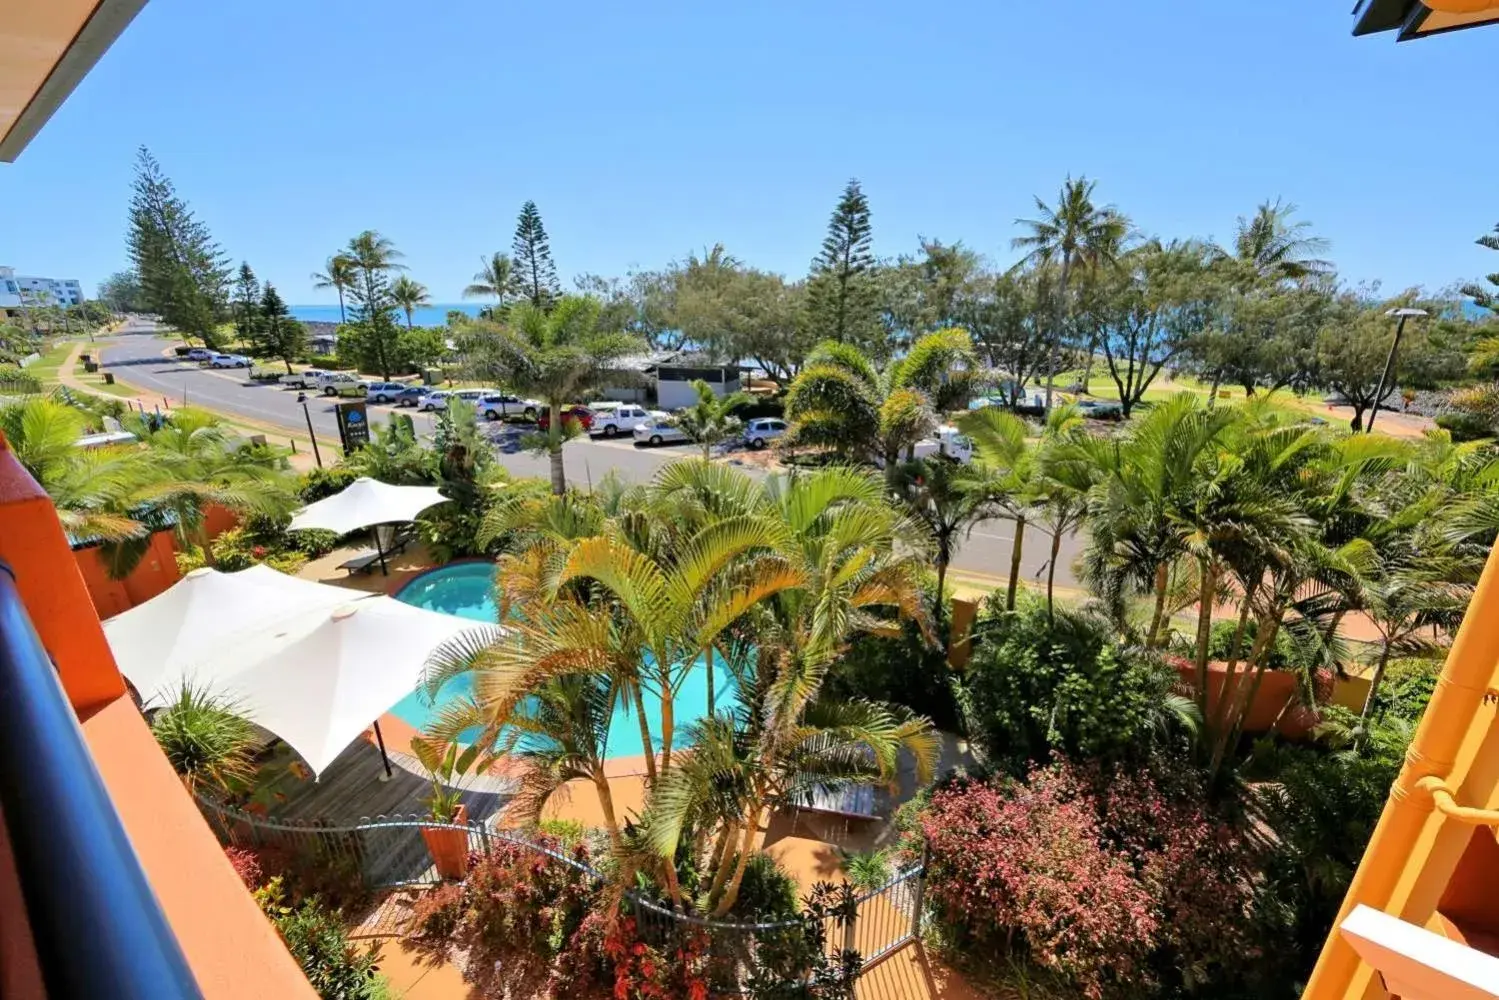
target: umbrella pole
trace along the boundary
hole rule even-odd
[[[379,525],[371,527],[374,543],[378,554],[383,576],[388,576],[388,571],[385,553],[381,544],[378,532]]]
[[[375,736],[380,752],[384,769],[384,775],[381,780],[389,780],[393,775],[391,765],[387,753],[381,729],[377,719],[373,725]]]

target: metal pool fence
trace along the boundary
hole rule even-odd
[[[323,879],[334,889],[352,884],[366,891],[433,886],[442,882],[421,831],[438,829],[464,832],[470,853],[486,854],[503,844],[513,845],[569,867],[600,884],[607,880],[605,874],[578,860],[509,831],[493,829],[477,822],[465,825],[436,824],[420,816],[380,816],[341,826],[318,822],[275,820],[233,808],[199,795],[199,807],[222,844],[257,851],[303,873],[315,885]],[[766,948],[792,948],[808,934],[803,921],[741,922],[716,920],[676,911],[632,892],[625,895],[626,911],[635,917],[640,938],[656,946],[674,946],[696,936],[717,987],[733,987],[757,953]],[[885,884],[854,897],[851,914],[823,919],[824,951],[833,958],[846,951],[858,952],[864,969],[920,937],[926,866],[918,863],[894,874]]]

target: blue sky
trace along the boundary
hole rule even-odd
[[[0,264],[93,284],[125,263],[123,237],[134,148],[146,143],[228,252],[278,284],[292,303],[332,301],[311,289],[308,274],[359,229],[376,228],[394,240],[436,301],[455,301],[482,254],[509,247],[517,209],[527,197],[539,203],[562,275],[653,267],[719,240],[747,263],[803,274],[844,181],[857,175],[870,195],[878,253],[912,251],[919,235],[962,242],[1006,263],[1015,217],[1031,214],[1032,194],[1051,197],[1068,172],[1098,179],[1098,192],[1151,234],[1223,236],[1263,198],[1285,196],[1334,244],[1332,254],[1349,280],[1438,287],[1499,265],[1472,241],[1499,221],[1499,136],[1489,123],[1499,70],[1499,27],[1396,45],[1391,36],[1352,39],[1348,1],[1268,0],[1257,2],[890,3],[766,2],[747,4],[408,2],[153,0],[15,165],[0,165]]]

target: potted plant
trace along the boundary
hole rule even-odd
[[[432,792],[427,801],[429,818],[435,823],[450,824],[449,826],[422,828],[421,834],[441,879],[462,879],[467,872],[468,834],[466,829],[453,829],[452,826],[467,826],[467,808],[460,800],[462,790],[457,783],[472,767],[481,748],[476,744],[461,750],[456,742],[443,745],[427,739],[417,738],[411,741],[412,750],[432,779]]]

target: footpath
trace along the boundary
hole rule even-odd
[[[90,344],[79,341],[59,367],[58,383],[70,390],[124,402],[132,408],[149,412],[159,409],[167,413],[173,408],[169,399],[131,384],[114,371],[115,388],[127,391],[105,391],[99,385],[91,384],[80,376],[77,370],[80,358]],[[223,425],[245,436],[261,436],[270,444],[291,449],[290,464],[301,472],[316,466],[307,434],[295,435],[278,426],[209,408],[202,407],[220,418]],[[333,465],[343,454],[338,441],[319,435],[317,442],[326,465]]]

